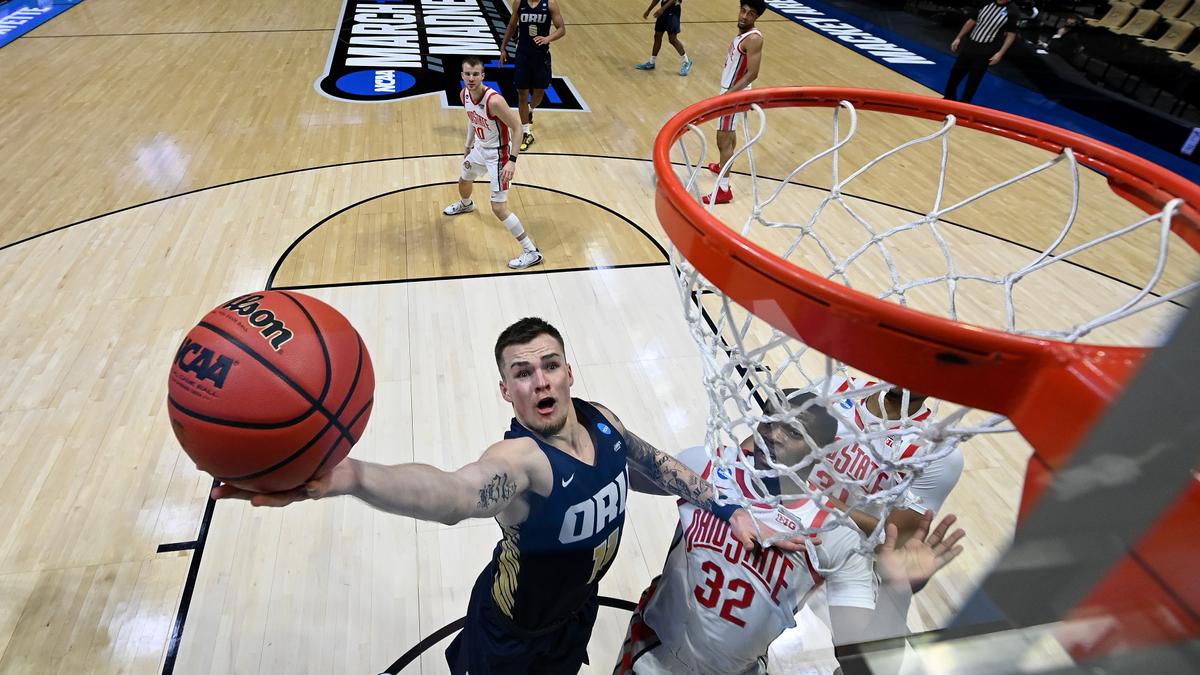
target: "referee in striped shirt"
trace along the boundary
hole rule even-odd
[[[976,17],[967,20],[951,44],[951,51],[958,54],[949,76],[944,93],[946,99],[970,102],[974,95],[988,67],[999,62],[1016,37],[1015,26],[1018,16],[1015,8],[1009,6],[1009,0],[995,0],[979,10]],[[965,75],[966,81],[961,98],[958,94],[958,88]]]

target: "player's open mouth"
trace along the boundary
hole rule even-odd
[[[547,415],[554,411],[555,403],[555,399],[552,397],[541,398],[537,403],[536,408],[540,415]]]

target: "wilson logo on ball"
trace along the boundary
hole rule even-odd
[[[217,354],[212,350],[190,339],[186,339],[178,351],[176,357],[176,364],[182,372],[193,373],[197,379],[211,381],[216,388],[223,388],[225,380],[234,364],[234,360],[227,356]]]
[[[272,348],[276,351],[280,350],[281,346],[293,338],[293,332],[289,330],[284,322],[278,319],[271,310],[259,307],[259,301],[265,296],[253,294],[237,298],[225,304],[221,308],[230,310],[241,316],[245,317],[249,324],[261,329],[260,334],[267,339]]]

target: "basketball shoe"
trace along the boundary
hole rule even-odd
[[[473,202],[469,204],[464,204],[461,199],[444,208],[443,214],[451,216],[467,213],[475,210],[475,206]]]
[[[635,69],[642,70],[654,70],[656,66],[654,61],[649,61],[635,65]]]
[[[715,204],[724,204],[732,201],[732,192],[731,188],[717,188],[716,195]],[[702,201],[705,205],[710,203],[710,195],[702,195]]]
[[[536,249],[532,251],[523,251],[521,255],[513,259],[508,262],[508,267],[512,269],[524,269],[539,264],[543,261],[543,256]]]
[[[534,144],[536,140],[532,132],[532,124],[530,124],[529,131],[523,134],[523,137],[519,147],[521,152],[527,151],[528,147]]]
[[[689,59],[682,63],[678,71],[678,76],[687,76],[692,68],[692,61]]]

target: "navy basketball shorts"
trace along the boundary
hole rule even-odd
[[[656,19],[654,32],[663,32],[671,34],[678,34],[681,32],[680,23],[681,12],[677,10],[665,12]],[[677,8],[678,4],[673,7]]]
[[[505,626],[492,602],[490,590],[491,574],[477,582],[473,590],[464,628],[445,651],[451,673],[458,675],[558,675],[565,673],[576,673],[588,662],[587,647],[597,615],[599,599],[595,596],[567,620],[547,632],[525,633]]]
[[[514,78],[516,88],[521,90],[538,89],[543,90],[550,87],[552,75],[551,57],[549,51],[542,53],[526,53],[518,51],[516,57]]]

